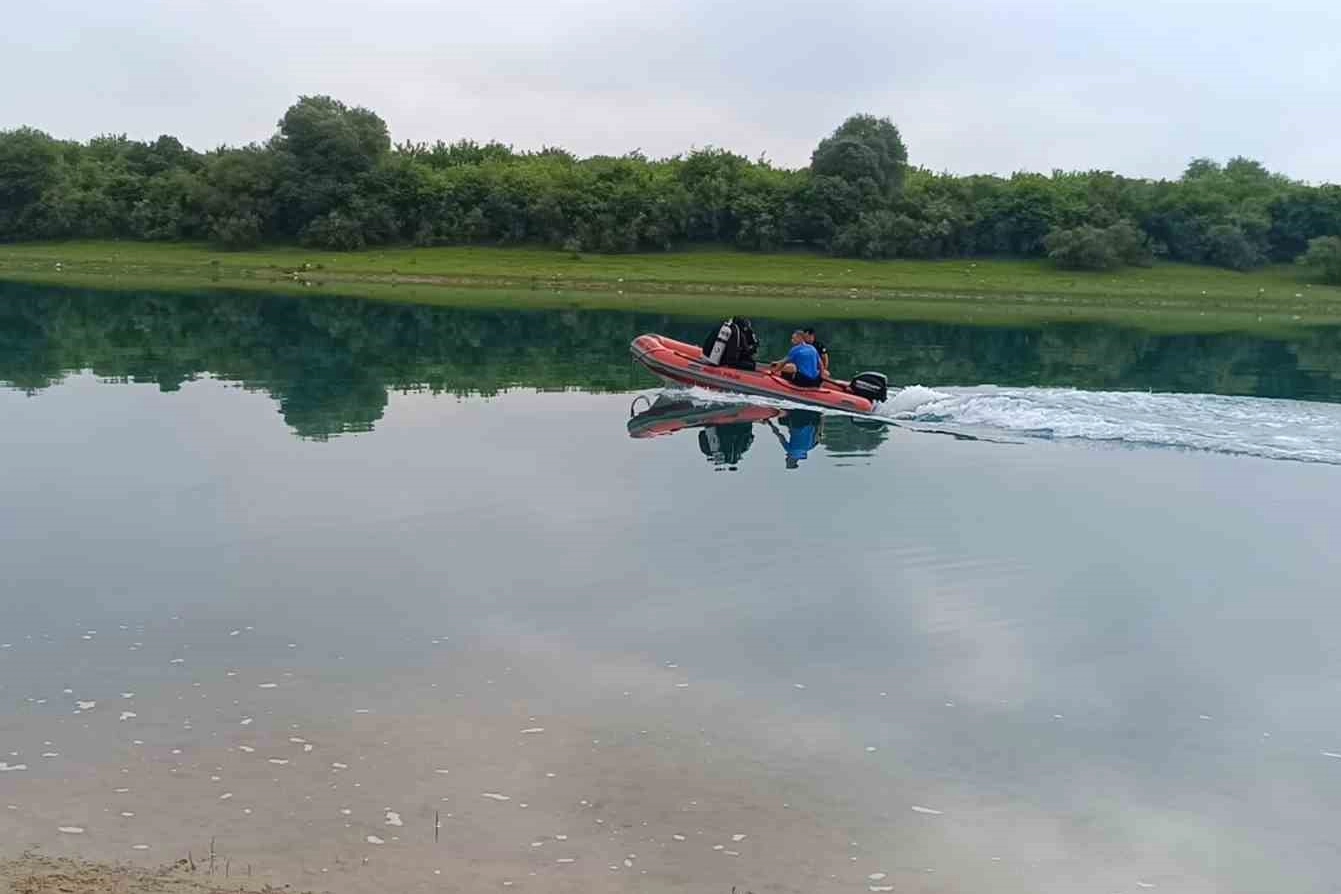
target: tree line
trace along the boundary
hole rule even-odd
[[[653,160],[639,153],[581,158],[557,147],[525,152],[494,142],[393,143],[380,116],[325,96],[306,96],[287,109],[267,143],[198,152],[166,134],[149,143],[111,134],[82,142],[60,140],[28,127],[0,132],[0,239],[120,238],[142,240],[206,240],[226,249],[295,242],[320,249],[351,250],[380,245],[541,244],[573,252],[633,252],[709,243],[762,252],[796,247],[861,258],[936,258],[992,255],[1052,258],[1060,267],[1104,269],[1164,259],[1239,269],[1299,260],[1327,281],[1341,282],[1341,186],[1302,184],[1247,158],[1193,160],[1177,180],[1133,179],[1105,171],[958,176],[911,166],[899,129],[887,118],[855,115],[817,144],[808,167],[792,170],[713,147]]]
[[[0,283],[0,385],[36,392],[60,382],[70,370],[90,370],[105,379],[149,383],[169,392],[206,373],[272,395],[295,434],[318,439],[371,429],[382,416],[392,390],[488,396],[514,387],[622,393],[655,386],[655,378],[630,360],[626,346],[637,335],[650,330],[697,342],[714,321],[693,317],[615,311],[481,310],[393,304],[340,297],[265,296],[252,293],[137,294]],[[1284,338],[1240,334],[1172,335],[1094,324],[991,328],[940,323],[834,320],[820,326],[839,373],[851,373],[854,363],[888,372],[893,382],[929,384],[1071,385],[1100,391],[1115,388],[1341,400],[1341,328],[1305,329]],[[764,345],[781,353],[793,324],[756,319]]]

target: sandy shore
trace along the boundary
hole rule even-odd
[[[238,880],[219,880],[209,875],[208,869],[197,864],[194,871],[186,860],[151,869],[132,866],[48,857],[29,852],[15,859],[0,861],[0,894],[151,894],[264,894],[275,889],[269,886],[251,887]]]

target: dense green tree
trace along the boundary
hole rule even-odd
[[[20,128],[15,130],[0,131],[0,236],[23,235],[22,221],[24,214],[40,199],[43,194],[57,183],[60,152],[56,142],[44,133],[31,128]]]
[[[1060,267],[1067,269],[1090,270],[1106,270],[1120,266],[1121,262],[1109,241],[1105,230],[1093,226],[1084,225],[1073,228],[1054,228],[1043,241],[1049,257]]]
[[[369,241],[385,241],[370,233],[360,233],[356,239],[345,224],[351,222],[356,228],[365,218],[376,222],[379,215],[350,207],[361,192],[362,180],[390,151],[390,138],[384,120],[365,108],[352,108],[327,96],[305,96],[287,110],[279,122],[279,132],[271,143],[283,171],[275,192],[276,206],[284,231],[295,233],[304,244],[333,248],[361,248]]]
[[[146,180],[139,199],[134,202],[131,208],[129,225],[132,233],[137,239],[154,240],[175,240],[187,236],[203,235],[202,198],[202,182],[183,168],[168,168]]]
[[[1341,236],[1314,237],[1309,243],[1307,252],[1298,259],[1300,263],[1314,270],[1322,281],[1326,283],[1341,285]]]
[[[820,142],[812,154],[811,169],[816,175],[837,177],[866,191],[872,190],[885,199],[894,198],[902,188],[907,165],[907,151],[897,127],[888,119],[863,114],[849,117],[831,135]]]
[[[360,107],[352,108],[328,96],[305,96],[287,110],[279,122],[279,133],[275,141],[275,147],[294,156],[304,173],[317,176],[350,176],[370,170],[390,149],[390,138],[385,122],[372,111]]]
[[[1310,239],[1320,235],[1341,235],[1341,186],[1331,185],[1314,188],[1293,184],[1273,198],[1265,211],[1270,221],[1268,237],[1272,261],[1286,261],[1296,257],[1307,249]]]
[[[161,135],[152,143],[129,143],[126,154],[129,163],[141,176],[150,177],[161,174],[176,168],[193,169],[198,166],[198,155],[185,147],[175,136]]]
[[[277,189],[283,173],[279,158],[272,151],[254,145],[245,148],[220,150],[206,158],[200,178],[199,205],[205,237],[224,247],[231,248],[251,247],[266,239],[279,234],[275,226]]]
[[[1120,262],[1128,266],[1149,266],[1153,261],[1153,254],[1150,248],[1148,237],[1130,220],[1120,220],[1106,228],[1106,233],[1109,243]]]
[[[1247,270],[1260,265],[1263,261],[1263,257],[1258,246],[1244,227],[1237,223],[1221,223],[1210,227],[1205,233],[1205,260],[1212,264],[1235,270]]]
[[[834,238],[833,247],[837,254],[870,259],[896,257],[899,244],[906,239],[909,219],[890,210],[878,209],[861,213],[857,220],[842,228]]]
[[[324,96],[304,96],[284,113],[273,138],[264,144],[196,153],[168,134],[146,143],[113,133],[81,143],[58,141],[29,128],[0,132],[0,239],[91,237],[204,240],[235,249],[280,241],[341,250],[388,244],[544,244],[574,252],[662,251],[693,242],[755,250],[801,247],[859,257],[1045,256],[1083,267],[1146,262],[1150,256],[1240,269],[1297,258],[1316,237],[1341,235],[1341,185],[1313,186],[1290,181],[1250,159],[1193,160],[1178,180],[1140,180],[1101,170],[994,176],[955,176],[909,167],[903,140],[891,120],[868,115],[852,116],[816,146],[810,167],[792,171],[713,147],[654,161],[640,154],[579,158],[557,147],[522,153],[503,143],[464,141],[392,145],[385,122],[374,113]]]
[[[1149,264],[1152,260],[1147,238],[1132,222],[1122,220],[1104,228],[1086,225],[1070,228],[1057,228],[1051,231],[1044,240],[1048,255],[1060,268],[1081,270],[1106,270],[1125,266]]]

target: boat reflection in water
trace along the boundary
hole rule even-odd
[[[631,438],[643,439],[696,429],[699,450],[716,470],[736,471],[755,440],[757,427],[765,429],[781,446],[786,469],[795,469],[822,447],[825,455],[840,459],[869,456],[888,436],[888,424],[841,415],[827,415],[812,409],[789,409],[723,400],[706,401],[662,392],[653,399],[642,395],[633,402],[627,427]]]

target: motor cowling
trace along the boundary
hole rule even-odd
[[[868,371],[857,374],[849,381],[848,389],[853,394],[867,399],[877,403],[885,401],[888,395],[888,385],[886,376],[881,373]]]

